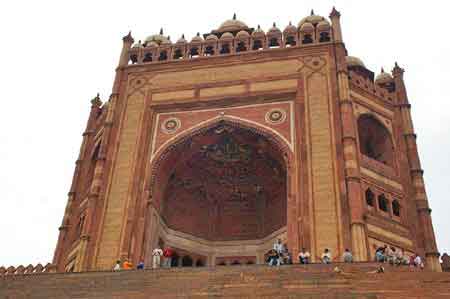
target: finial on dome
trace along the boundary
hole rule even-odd
[[[385,68],[381,67],[381,73],[384,73],[384,69]]]
[[[276,28],[276,22],[273,22],[273,27]]]
[[[313,16],[314,14],[314,10],[312,8],[311,11],[310,15]]]
[[[200,37],[200,34],[201,33],[197,32],[196,36]]]
[[[329,16],[331,17],[329,18],[336,17],[340,17],[341,15],[339,11],[338,12],[334,6],[333,6],[332,10]]]
[[[91,101],[92,106],[95,106],[100,107],[102,105],[102,101],[100,100],[100,96],[98,92],[97,94]]]
[[[167,38],[170,42],[170,36],[167,36]]]
[[[163,28],[161,28],[159,34],[162,35],[163,35]]]
[[[181,37],[182,39],[186,39],[185,38],[184,32]]]
[[[233,16],[233,20],[236,20],[236,13],[234,13]]]
[[[258,23],[257,28],[259,31],[261,28],[261,27]]]

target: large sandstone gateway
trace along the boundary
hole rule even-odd
[[[177,253],[172,266],[211,266],[227,264],[260,264],[276,238],[281,238],[295,255],[303,246],[310,250],[314,260],[327,247],[335,257],[340,257],[346,247],[351,249],[356,261],[372,261],[375,246],[386,244],[411,254],[416,252],[425,257],[426,267],[433,271],[441,270],[419,158],[402,69],[396,63],[391,74],[383,71],[377,76],[359,59],[348,55],[341,31],[339,12],[333,9],[328,19],[311,13],[296,25],[290,24],[282,31],[275,24],[266,32],[259,27],[253,29],[234,17],[209,33],[195,35],[190,42],[183,37],[174,43],[162,32],[135,43],[131,35],[125,36],[111,96],[104,104],[99,97],[94,98],[80,151],[53,261],[59,272],[76,272],[111,269],[117,259],[129,258],[135,264],[142,260],[149,266],[153,247],[170,245]]]

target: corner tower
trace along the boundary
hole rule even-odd
[[[275,24],[266,32],[259,27],[253,28],[234,17],[206,35],[198,33],[188,42],[183,36],[173,44],[163,31],[135,44],[130,33],[123,38],[123,46],[110,99],[104,105],[97,96],[94,100],[79,155],[54,259],[59,271],[76,271],[110,269],[118,258],[149,262],[153,247],[169,245],[175,249],[174,266],[196,266],[243,263],[262,263],[275,239],[282,238],[295,255],[303,246],[311,250],[314,260],[327,247],[338,260],[345,248],[351,248],[357,261],[373,259],[373,247],[384,243],[409,253],[418,252],[427,257],[427,266],[437,271],[438,257],[409,110],[402,70],[396,66],[392,75],[383,72],[376,78],[361,60],[347,55],[340,24],[340,13],[333,8],[329,19],[312,13],[295,25],[290,24],[282,31]]]

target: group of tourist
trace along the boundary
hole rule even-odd
[[[405,254],[404,250],[399,250],[392,246],[385,245],[375,249],[375,261],[385,263],[389,263],[393,265],[407,265],[424,268],[424,265],[422,259],[419,254],[414,254],[410,256]],[[293,263],[291,255],[287,248],[287,244],[283,244],[281,239],[279,239],[274,244],[272,249],[268,252],[267,262],[269,266],[279,266],[283,264],[291,264]],[[325,264],[329,264],[337,258],[333,258],[330,249],[325,248],[321,256],[317,256],[317,260]],[[301,264],[309,264],[311,261],[311,254],[304,248],[298,253],[298,262]],[[345,249],[341,260],[345,263],[353,263],[353,255],[349,249]]]
[[[274,244],[273,249],[271,249],[268,253],[268,264],[271,266],[279,266],[282,264],[293,264],[292,257],[289,251],[288,252],[287,244],[283,244],[279,238],[278,241]]]
[[[406,255],[404,250],[399,250],[391,246],[383,245],[385,246],[375,247],[375,261],[382,263],[389,263],[393,265],[408,265],[416,267],[425,268],[422,259],[419,254],[414,254],[410,256]],[[285,264],[293,264],[292,256],[288,249],[287,244],[278,239],[274,244],[272,249],[267,254],[267,262],[269,266],[279,266]],[[174,256],[174,252],[172,248],[168,246],[163,250],[157,246],[152,252],[152,268],[159,268],[161,267],[170,268],[172,264],[172,257]],[[135,268],[139,270],[144,269],[144,262],[140,261],[135,267],[128,259],[122,261],[118,259],[113,269],[114,271],[125,270],[130,270]],[[311,263],[311,254],[306,248],[302,248],[298,255],[298,262],[301,264],[307,264]],[[322,262],[320,263],[329,264],[337,258],[333,259],[331,251],[326,247],[321,255],[316,259]],[[353,255],[349,249],[345,249],[341,259],[345,263],[353,263]]]
[[[376,247],[375,252],[375,261],[384,263],[388,263],[394,265],[408,265],[416,267],[424,268],[424,265],[422,259],[419,254],[414,254],[409,256],[405,254],[404,250],[398,250],[394,247],[385,245],[384,246]]]
[[[293,263],[291,255],[287,248],[287,244],[285,243],[283,244],[281,239],[278,239],[275,243],[273,247],[268,253],[267,262],[269,266],[279,266],[283,264],[291,264]],[[311,261],[311,254],[304,248],[298,253],[298,262],[301,264],[309,264]],[[331,252],[328,248],[325,248],[321,256],[316,258],[325,264],[330,264],[333,260]],[[353,262],[353,258],[352,254],[349,249],[345,249],[342,259],[344,262],[349,263]]]
[[[160,247],[155,248],[152,252],[152,268],[160,268],[161,266],[166,268],[170,268],[172,264],[172,259],[174,252],[171,247],[167,246],[163,251]],[[130,270],[134,269],[134,265],[127,259],[123,260],[125,261],[117,260],[115,265],[113,269],[115,271],[126,270]],[[136,270],[142,270],[146,267],[143,261],[140,261],[136,266]]]

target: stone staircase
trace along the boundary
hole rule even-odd
[[[111,272],[55,273],[8,275],[0,277],[0,298],[16,299],[33,298],[127,298],[269,298],[332,298],[336,299],[383,298],[450,298],[450,273],[427,272],[405,266],[399,267],[384,265],[386,273],[368,273],[377,269],[380,265],[373,263],[337,264],[330,265],[317,264],[270,267],[264,265],[242,266],[228,266],[204,268],[181,268]],[[333,269],[337,266],[344,273],[336,273]]]

